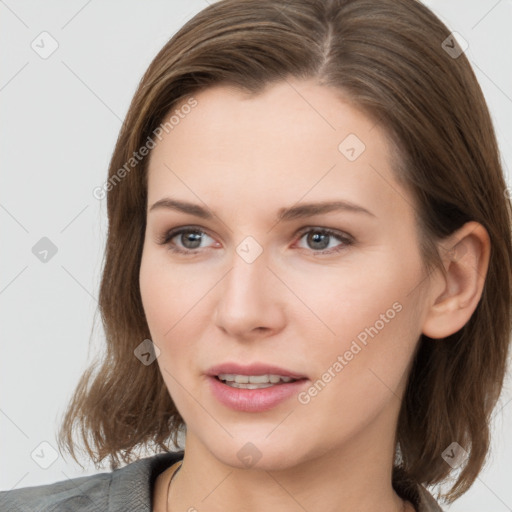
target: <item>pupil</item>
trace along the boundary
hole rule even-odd
[[[310,233],[308,236],[308,242],[312,242],[313,244],[313,248],[322,249],[326,248],[328,245],[328,240],[329,236],[328,234],[320,233]],[[319,242],[320,240],[320,246],[315,246],[314,244]],[[321,237],[323,237],[323,240],[321,240]]]

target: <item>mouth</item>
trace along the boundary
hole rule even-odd
[[[262,412],[267,411],[291,399],[308,385],[309,379],[304,375],[272,365],[256,363],[244,366],[234,363],[226,363],[212,367],[207,373],[210,391],[219,402],[230,409],[242,412]]]

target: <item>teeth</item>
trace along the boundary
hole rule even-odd
[[[231,382],[226,381],[225,384],[231,386],[229,387],[233,387],[243,389],[261,389],[269,387],[271,387],[275,384],[267,383],[258,384],[244,383]]]
[[[243,387],[238,384],[244,384],[248,385],[243,388],[251,389],[255,389],[258,387],[268,387],[273,384],[276,384],[280,382],[287,383],[293,381],[294,378],[270,374],[249,376],[247,375],[225,374],[219,374],[217,378],[229,384],[237,384],[232,387]],[[255,387],[251,387],[251,385],[259,385]]]

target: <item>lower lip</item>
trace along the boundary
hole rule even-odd
[[[219,402],[228,407],[237,411],[252,412],[261,412],[269,410],[298,393],[307,383],[307,379],[303,379],[259,389],[245,389],[232,387],[224,383],[215,377],[209,375],[210,387],[212,392]]]

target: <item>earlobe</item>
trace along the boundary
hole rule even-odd
[[[441,270],[437,271],[436,277],[431,280],[431,288],[426,305],[427,309],[422,328],[422,333],[431,338],[438,339],[446,337],[458,331],[468,322],[476,308],[481,297],[489,264],[490,252],[490,239],[486,229],[479,223],[470,220],[439,245],[439,250],[446,271],[443,277]]]

